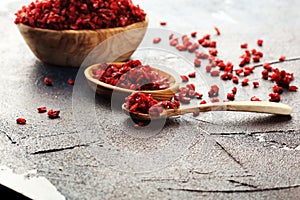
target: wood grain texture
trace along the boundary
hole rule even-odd
[[[131,36],[129,35],[128,41],[130,41],[125,48],[132,49],[136,49],[142,40],[146,31],[148,24],[148,17],[145,21],[136,23],[125,27],[91,30],[54,30],[35,28],[22,24],[18,24],[17,26],[21,34],[29,47],[36,57],[42,61],[51,64],[61,66],[70,66],[79,67],[91,51],[101,43],[114,35],[131,30],[138,30]],[[122,40],[117,40],[110,43],[109,44],[104,51],[108,51],[102,56],[113,53],[117,49],[112,47],[112,45],[117,46],[121,45]],[[129,58],[135,50],[131,50],[117,57],[119,58],[115,61],[123,61],[129,59]],[[99,56],[101,60],[102,55],[100,51]]]
[[[92,75],[93,70],[98,68],[100,64],[96,64],[87,68],[84,73],[87,80],[92,89],[98,93],[99,94],[105,97],[110,98],[113,92],[114,92],[114,98],[123,99],[127,96],[129,96],[135,90],[126,89],[110,85],[93,78],[93,73]],[[174,77],[170,74],[160,69],[151,67],[153,68],[152,69],[158,73],[161,76],[167,77],[169,82],[171,86],[169,88],[162,90],[141,90],[140,92],[147,94],[152,94],[153,98],[159,101],[168,100],[170,100],[174,95],[179,88],[179,80]],[[121,62],[117,62],[113,63],[115,64],[119,67],[121,67],[123,63]]]

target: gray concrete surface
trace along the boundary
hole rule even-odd
[[[73,86],[67,85],[67,79],[76,77],[77,69],[56,67],[44,64],[37,60],[26,45],[13,22],[13,13],[21,6],[22,2],[8,4],[8,9],[1,10],[0,50],[1,54],[0,105],[0,165],[6,165],[20,173],[35,168],[39,175],[48,178],[67,199],[299,199],[300,191],[300,167],[299,92],[291,93],[285,92],[282,96],[282,102],[293,106],[294,111],[290,118],[267,115],[242,113],[205,113],[195,118],[190,115],[168,120],[160,132],[148,138],[142,138],[132,129],[126,127],[126,120],[117,113],[111,111],[111,103],[99,97],[91,98],[91,90],[84,84],[82,94],[86,94],[86,98],[79,99],[72,96]],[[209,32],[218,43],[219,56],[223,59],[233,61],[236,67],[242,51],[238,46],[247,41],[251,47],[256,48],[255,42],[259,38],[263,38],[265,43],[261,49],[264,53],[263,61],[276,61],[282,54],[288,58],[286,62],[273,65],[294,72],[296,78],[293,83],[299,87],[300,45],[299,33],[300,27],[299,1],[231,1],[190,1],[141,1],[136,1],[148,13],[150,20],[150,28],[161,28],[185,34],[196,30],[200,36]],[[267,101],[273,83],[260,80],[260,67],[249,79],[259,80],[261,84],[260,88],[254,90],[251,86],[244,88],[238,86],[237,100],[248,100],[250,96],[256,95]],[[160,55],[140,57],[138,52],[133,57],[151,62],[160,58],[163,62],[175,63],[171,66],[180,73],[185,71],[177,65],[182,59],[173,55],[169,56]],[[40,106],[61,109],[61,119],[49,120],[45,114],[38,114],[35,109]],[[199,82],[212,81],[222,85],[223,93],[219,96],[224,100],[225,94],[234,86],[229,82],[223,82],[205,75],[203,66],[198,69],[206,79]],[[42,83],[45,76],[51,77],[54,82],[54,87],[47,87]],[[15,124],[16,117],[25,117],[28,123],[23,126]],[[85,106],[94,108],[96,115],[85,113]],[[216,37],[213,26],[219,27],[222,34]],[[167,27],[160,27],[159,21],[168,21]],[[81,108],[74,108],[74,97],[77,104]]]

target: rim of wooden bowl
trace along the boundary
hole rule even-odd
[[[163,95],[164,93],[166,94],[170,94],[171,91],[174,95],[179,88],[179,79],[174,76],[174,75],[167,72],[161,69],[153,67],[151,67],[153,70],[169,76],[168,77],[169,81],[171,76],[171,83],[170,81],[171,86],[165,89],[161,90],[132,90],[119,87],[108,84],[100,81],[92,77],[92,71],[93,69],[97,69],[100,64],[95,64],[86,68],[84,72],[86,79],[96,85],[110,90],[112,91],[116,91],[130,94],[134,92],[140,92],[148,94],[156,95],[157,94]],[[116,65],[120,66],[126,62],[113,62],[111,63],[106,63],[109,64],[116,64]]]
[[[91,32],[89,33],[102,32],[111,32],[112,30],[116,32],[116,31],[120,30],[121,31],[125,29],[126,30],[134,29],[134,28],[138,27],[142,28],[143,27],[147,27],[149,22],[149,19],[147,15],[146,14],[145,20],[140,22],[138,22],[122,27],[107,28],[99,29],[93,29],[95,30],[88,29],[70,30],[58,30],[42,28],[33,27],[22,23],[16,24],[19,28],[23,28],[30,29],[37,31],[43,32],[60,33],[73,34],[86,33]]]

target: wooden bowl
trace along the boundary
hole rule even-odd
[[[114,97],[116,97],[120,99],[124,98],[128,96],[133,92],[136,92],[133,90],[127,89],[115,86],[110,85],[93,78],[93,70],[99,68],[99,64],[95,64],[85,69],[84,73],[87,80],[92,89],[95,91],[100,95],[110,98],[113,92],[114,92]],[[139,91],[146,94],[150,94],[154,97],[153,98],[159,101],[170,100],[178,90],[179,88],[179,80],[169,73],[157,68],[151,68],[158,73],[161,76],[167,77],[170,83],[170,87],[166,89],[160,90],[141,90]],[[116,64],[119,67],[121,67],[123,63],[121,62],[116,62],[112,64]]]
[[[107,43],[104,49],[97,53],[96,63],[107,58],[107,55],[114,53],[119,56],[115,60],[105,61],[106,62],[115,62],[128,60],[143,39],[148,25],[148,18],[146,17],[145,21],[136,23],[123,27],[112,28],[92,30],[55,30],[35,28],[22,24],[18,24],[17,26],[26,43],[37,58],[46,63],[61,66],[70,66],[79,67],[83,62],[89,53],[102,42],[109,38],[114,38]],[[126,40],[116,37],[111,36],[124,32],[129,31],[129,35],[124,36]],[[118,55],[118,48],[121,46],[128,50],[125,54]]]

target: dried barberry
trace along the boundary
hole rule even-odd
[[[250,100],[253,101],[261,101],[258,97],[254,96],[253,97],[252,96]]]
[[[70,85],[74,85],[74,80],[70,78],[68,80],[68,84]]]
[[[270,97],[269,101],[272,102],[279,102],[280,100],[280,94],[276,93],[270,93],[269,96]]]
[[[258,39],[257,41],[257,45],[260,46],[264,45],[263,44],[263,40],[262,39]]]
[[[38,109],[37,107],[38,113],[43,113],[47,112],[47,108],[45,107],[39,107]]]
[[[52,86],[53,85],[52,80],[51,78],[47,77],[45,77],[44,80],[45,85],[50,86]]]
[[[146,14],[139,6],[135,6],[130,0],[120,0],[116,1],[112,0],[98,0],[88,1],[84,0],[80,1],[70,1],[50,0],[42,1],[38,0],[31,3],[27,6],[23,6],[16,14],[15,24],[21,23],[32,27],[48,29],[61,30],[71,29],[75,30],[86,29],[102,29],[106,28],[123,27],[138,22],[144,21]]]
[[[26,119],[22,118],[17,118],[16,120],[17,124],[21,124],[22,125],[26,124]]]
[[[160,42],[161,40],[161,38],[159,37],[153,39],[153,44],[156,44]]]
[[[60,114],[60,110],[52,110],[52,109],[47,112],[49,113],[47,113],[49,118],[52,119],[59,118],[60,117],[59,114]]]

